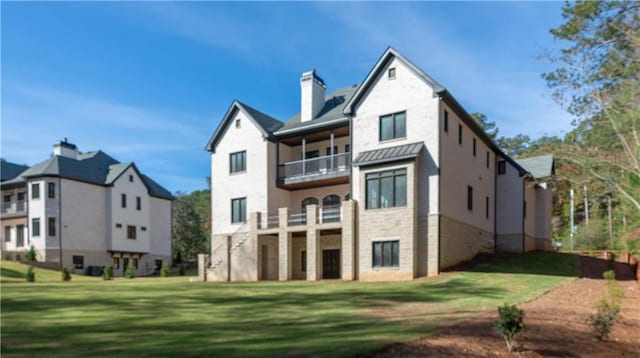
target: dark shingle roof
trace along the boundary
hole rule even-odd
[[[281,122],[274,118],[262,112],[239,101],[237,101],[240,106],[265,130],[270,133],[276,130],[282,126],[282,122]]]
[[[325,102],[323,107],[315,118],[310,121],[305,122],[301,122],[300,113],[296,114],[285,122],[284,125],[274,134],[278,135],[286,131],[293,131],[299,129],[303,129],[310,126],[317,126],[327,122],[339,119],[346,118],[345,114],[343,113],[344,107],[351,97],[358,90],[358,85],[353,85],[351,86],[342,88],[335,91],[325,97]]]
[[[518,163],[536,178],[545,178],[551,176],[554,172],[554,159],[553,155],[541,155],[543,156],[529,157],[530,158],[515,159]]]
[[[424,142],[417,142],[408,144],[362,152],[361,152],[353,162],[354,166],[366,166],[397,161],[411,159],[417,157],[424,146]]]
[[[9,162],[3,159],[0,159],[0,181],[9,180],[15,178],[30,167],[24,165],[20,165],[15,163]]]
[[[66,178],[98,185],[112,185],[115,180],[127,169],[132,166],[135,168],[134,163],[120,163],[112,157],[101,151],[94,151],[85,153],[78,154],[77,159],[56,155],[42,162],[37,164],[26,170],[18,177],[10,181],[4,182],[2,184],[13,182],[24,181],[24,179],[45,176],[53,176]],[[146,176],[138,172],[151,196],[172,200],[173,196],[164,188]]]

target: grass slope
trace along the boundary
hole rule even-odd
[[[104,281],[76,280],[69,282],[6,283],[4,267],[9,264],[3,261],[2,284],[2,355],[93,356],[256,356],[288,355],[338,357],[373,351],[394,342],[410,340],[426,334],[436,326],[454,315],[494,308],[500,304],[526,301],[578,275],[578,259],[571,255],[546,253],[520,256],[480,265],[470,271],[450,274],[441,279],[394,283],[290,282],[230,283],[191,283],[184,277]]]

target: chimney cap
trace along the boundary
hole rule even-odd
[[[54,146],[59,146],[74,150],[78,147],[77,146],[71,143],[69,143],[67,137],[64,138],[64,139],[57,142]]]
[[[301,79],[301,81],[309,79],[312,79],[325,88],[326,88],[326,85],[323,79],[317,75],[315,67],[311,70],[303,73]]]

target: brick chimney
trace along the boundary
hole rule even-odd
[[[315,68],[313,70],[303,73],[300,79],[301,91],[301,122],[311,121],[323,108],[325,100],[325,92],[326,86],[324,82],[316,73]]]

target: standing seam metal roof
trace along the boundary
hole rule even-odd
[[[410,159],[417,157],[424,146],[424,142],[418,142],[407,144],[362,152],[358,156],[353,162],[354,166],[365,166],[390,162],[395,161]]]

